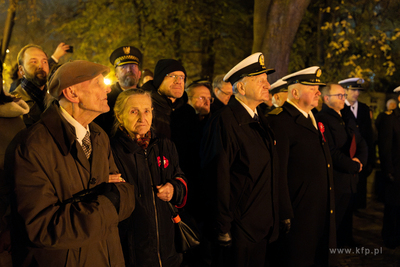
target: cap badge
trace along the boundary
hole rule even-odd
[[[363,80],[362,79],[358,79],[357,82],[357,84],[362,84],[363,82]]]
[[[316,77],[320,77],[322,73],[321,69],[318,69],[316,73]]]
[[[123,47],[123,50],[125,54],[130,54],[130,47]]]
[[[259,62],[262,68],[265,69],[266,68],[264,64],[264,57],[262,53],[259,57]]]

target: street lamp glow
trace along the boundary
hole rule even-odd
[[[6,53],[9,53],[10,52],[8,48],[6,51]]]
[[[104,78],[104,83],[107,85],[111,85],[111,80],[107,78]]]

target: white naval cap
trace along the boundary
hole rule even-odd
[[[223,79],[225,82],[229,82],[233,85],[236,82],[244,77],[249,76],[255,76],[263,73],[270,74],[276,71],[274,69],[267,69],[264,64],[264,56],[260,51],[249,56],[240,62],[235,66],[227,73]]]
[[[340,86],[341,85],[344,88],[352,90],[364,90],[364,88],[362,86],[363,82],[364,84],[364,79],[358,78],[347,78],[349,79],[345,79],[338,82]]]
[[[325,85],[325,83],[322,83],[320,79],[318,78],[321,76],[322,72],[319,66],[313,66],[285,76],[281,80],[287,81],[288,85],[298,83],[306,85]]]
[[[279,79],[279,80],[272,84],[270,89],[269,90],[271,95],[273,95],[280,92],[287,92],[288,90],[288,86],[287,82],[282,80],[283,79]]]
[[[399,86],[392,91],[394,92],[400,92],[400,86]]]

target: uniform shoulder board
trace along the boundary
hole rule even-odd
[[[393,113],[393,110],[389,110],[391,111],[385,111],[386,114],[389,115]]]
[[[276,115],[280,114],[283,110],[283,109],[282,107],[278,107],[268,113],[268,115]]]

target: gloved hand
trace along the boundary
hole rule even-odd
[[[112,203],[115,207],[117,211],[117,213],[119,213],[120,201],[120,195],[119,191],[114,183],[107,183],[103,183],[98,185],[92,188],[87,190],[83,190],[73,195],[73,197],[64,201],[63,204],[69,203],[80,202],[84,202],[89,203],[95,201],[99,195],[103,195],[107,197]]]
[[[219,245],[223,247],[229,247],[231,245],[232,241],[232,239],[229,233],[218,233],[217,240],[218,245]]]
[[[280,223],[279,228],[281,233],[284,234],[288,234],[290,230],[291,226],[291,222],[290,219],[284,219],[286,220],[281,220]]]

